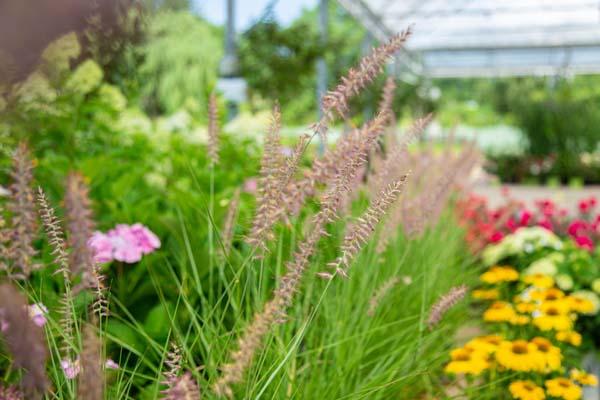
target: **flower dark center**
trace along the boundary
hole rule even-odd
[[[527,354],[528,352],[527,345],[524,343],[519,343],[513,343],[512,349],[513,353],[518,354]]]
[[[551,316],[556,316],[560,314],[557,308],[552,307],[547,310],[547,314]]]
[[[528,382],[526,382],[523,384],[523,388],[528,391],[530,392],[534,391],[535,387],[534,385]]]

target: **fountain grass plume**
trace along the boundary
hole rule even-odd
[[[82,350],[80,355],[81,371],[78,377],[78,398],[89,400],[102,400],[104,389],[104,379],[102,355],[102,343],[97,334],[96,329],[93,323],[87,323],[83,329],[83,337]]]
[[[393,287],[397,285],[400,280],[398,277],[394,276],[383,283],[375,292],[369,301],[369,307],[367,313],[368,316],[372,317],[374,316],[379,305],[381,301],[393,288]]]
[[[448,311],[462,299],[464,298],[468,291],[468,287],[464,284],[459,286],[453,287],[436,302],[432,305],[427,322],[427,324],[430,330],[434,328]]]
[[[68,257],[66,249],[66,244],[63,231],[60,222],[56,216],[54,208],[50,205],[46,195],[41,187],[38,187],[37,199],[39,207],[39,213],[44,226],[49,243],[52,248],[52,253],[55,263],[58,267],[57,273],[61,273],[66,281],[69,281],[69,266]]]
[[[250,232],[246,240],[248,244],[260,250],[260,254],[264,253],[267,249],[266,243],[274,238],[274,234],[272,228],[277,221],[281,208],[280,200],[282,196],[281,185],[281,181],[284,162],[280,139],[281,117],[279,106],[275,104],[272,114],[271,122],[264,141],[264,148],[261,163],[256,212]]]
[[[381,73],[386,63],[397,51],[401,49],[411,33],[411,28],[393,36],[385,43],[373,49],[372,52],[361,60],[358,66],[349,70],[346,76],[342,77],[341,83],[337,85],[335,89],[329,91],[323,96],[322,103],[322,108],[323,112],[330,120],[333,119],[333,111],[335,110],[340,116],[345,117],[349,109],[349,100],[363,89],[374,80],[377,75]]]
[[[354,258],[362,248],[369,240],[387,211],[397,199],[406,180],[407,174],[399,180],[393,182],[386,187],[379,195],[352,227],[348,231],[341,246],[341,255],[333,262],[327,265],[338,274],[344,277],[348,277],[348,271]],[[321,276],[325,276],[322,272]]]
[[[40,398],[47,390],[49,385],[45,369],[48,356],[48,351],[42,328],[34,324],[27,312],[27,302],[25,296],[9,283],[0,284],[0,308],[5,325],[2,333],[8,350],[12,357],[12,367],[23,369],[21,384],[23,391],[28,399]]]
[[[12,169],[10,175],[12,182],[10,186],[10,196],[7,208],[11,215],[11,227],[9,231],[9,241],[6,254],[12,263],[9,267],[9,276],[21,279],[27,278],[33,270],[40,267],[33,262],[33,258],[37,253],[32,244],[37,234],[37,218],[34,192],[32,187],[34,166],[29,148],[25,142],[21,142],[14,153]]]
[[[68,229],[68,244],[71,251],[69,260],[71,273],[74,275],[82,273],[86,284],[89,284],[93,266],[93,256],[91,248],[88,246],[88,242],[92,235],[95,228],[89,195],[89,189],[86,183],[83,175],[77,172],[70,172],[67,178],[64,201],[66,221]]]
[[[214,92],[209,95],[208,108],[208,156],[210,161],[213,166],[219,163],[219,136],[218,113],[218,109],[217,98]]]

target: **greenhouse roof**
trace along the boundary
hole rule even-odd
[[[431,77],[469,77],[600,73],[600,2],[596,0],[338,0],[341,5],[360,22],[377,40],[382,40],[412,24],[414,34],[407,45],[407,52],[399,57],[401,68],[405,75],[423,75]]]

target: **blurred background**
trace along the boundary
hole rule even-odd
[[[318,117],[320,95],[375,44],[412,24],[414,34],[407,47],[388,68],[399,82],[395,100],[398,124],[405,125],[414,116],[434,111],[435,119],[424,138],[433,142],[450,134],[461,140],[476,140],[489,159],[485,167],[495,182],[578,187],[600,183],[600,152],[598,145],[600,118],[600,33],[598,1],[582,0],[466,1],[334,0],[198,0],[108,1],[48,0],[38,1],[35,8],[22,1],[6,0],[0,3],[0,106],[3,124],[0,133],[5,149],[17,138],[35,133],[38,148],[51,147],[58,136],[76,152],[81,140],[96,140],[104,134],[74,137],[71,131],[103,132],[110,136],[142,131],[155,137],[175,133],[201,142],[205,136],[207,94],[217,91],[225,112],[221,115],[227,131],[241,136],[260,137],[268,121],[269,111],[275,101],[281,104],[286,135],[295,136]],[[346,124],[356,124],[372,116],[383,85],[384,77],[351,104],[357,116]]]

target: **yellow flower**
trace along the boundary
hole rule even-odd
[[[519,279],[519,274],[514,268],[506,266],[494,266],[480,276],[481,281],[490,284],[494,284],[504,282],[515,281]]]
[[[485,355],[467,348],[460,348],[458,349],[454,349],[451,353],[451,361],[446,365],[445,370],[446,373],[478,375],[489,367],[489,363]]]
[[[581,385],[592,386],[597,386],[598,384],[598,380],[596,376],[592,374],[586,373],[587,372],[580,370],[575,369],[571,370],[570,375],[571,379],[581,384]]]
[[[543,302],[557,300],[561,299],[565,296],[564,292],[559,289],[555,288],[550,288],[542,290],[538,289],[536,290],[532,290],[530,294],[531,299],[541,301]]]
[[[516,314],[511,304],[504,302],[496,301],[484,312],[483,317],[484,320],[490,322],[507,322],[512,320],[516,315]]]
[[[568,296],[569,305],[572,310],[578,313],[588,314],[593,313],[594,309],[594,304],[589,300],[582,297],[576,296]]]
[[[565,400],[576,400],[580,399],[582,395],[582,391],[580,387],[567,378],[560,377],[553,379],[547,380],[545,383],[547,389],[547,393],[551,396],[561,398]]]
[[[541,330],[546,331],[550,330],[563,331],[570,330],[573,325],[573,320],[568,313],[568,308],[564,307],[563,303],[553,302],[543,303],[541,307],[541,313],[533,319],[533,324]]]
[[[525,275],[522,280],[526,283],[534,286],[538,288],[546,289],[550,288],[554,286],[554,279],[550,276],[544,274],[538,273],[534,273],[536,274]]]
[[[565,342],[570,344],[574,346],[580,346],[582,341],[582,336],[578,332],[572,331],[560,331],[556,333],[556,339],[562,342]]]
[[[509,390],[514,399],[527,400],[541,400],[545,399],[545,394],[543,389],[531,381],[527,380],[523,381],[513,381],[509,386]]]
[[[494,353],[502,341],[502,337],[497,335],[489,335],[477,337],[469,341],[465,346],[465,348],[470,348],[476,351],[481,352],[485,354],[490,354]]]
[[[528,342],[524,340],[516,340],[512,342],[507,341],[502,342],[496,352],[496,359],[499,364],[508,369],[518,371],[537,371],[544,365],[545,361],[542,353],[538,351],[537,346],[533,343]]]
[[[472,296],[474,299],[483,300],[495,300],[499,298],[499,293],[498,289],[492,288],[494,289],[481,289],[473,290],[472,292]]]
[[[539,352],[542,353],[544,360],[544,367],[540,370],[545,371],[549,370],[552,371],[559,369],[561,365],[561,358],[562,360],[561,350],[557,347],[552,345],[550,341],[544,338],[540,337],[536,337],[530,341],[535,344]]]
[[[525,302],[518,302],[515,307],[518,312],[524,314],[531,313],[536,310],[537,306],[533,303]]]
[[[525,325],[529,323],[530,321],[530,317],[526,315],[523,315],[517,314],[508,322],[513,325]]]
[[[567,315],[571,310],[571,302],[567,296],[563,298],[558,300],[550,300],[544,301],[540,304],[539,308],[542,313],[555,313]]]

